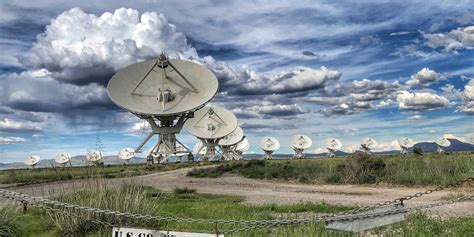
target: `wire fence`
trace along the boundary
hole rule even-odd
[[[145,215],[137,213],[122,212],[111,210],[78,205],[25,194],[4,189],[0,189],[0,197],[10,199],[21,203],[26,211],[27,206],[34,206],[45,210],[49,212],[59,213],[74,218],[79,218],[77,211],[93,214],[90,216],[110,216],[137,219],[149,221],[184,222],[195,223],[199,223],[228,226],[233,224],[233,228],[217,230],[216,232],[223,234],[227,233],[244,232],[287,225],[297,225],[309,223],[322,222],[328,223],[335,221],[351,221],[370,218],[380,218],[386,216],[429,209],[459,202],[470,201],[474,200],[474,195],[465,195],[461,197],[450,200],[437,202],[411,207],[407,207],[382,211],[378,211],[375,209],[386,206],[397,204],[404,206],[406,201],[449,188],[455,188],[466,184],[470,185],[473,181],[474,177],[470,177],[460,181],[402,197],[389,201],[378,203],[374,205],[367,206],[348,211],[328,215],[303,218],[287,219],[261,220],[229,220],[215,219],[193,218],[185,218],[168,215]],[[104,226],[115,226],[117,225],[100,219],[104,218],[91,218],[87,221]]]

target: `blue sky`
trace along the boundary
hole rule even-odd
[[[122,147],[136,147],[144,135],[139,119],[115,106],[110,100],[104,87],[114,72],[132,63],[155,57],[164,49],[172,56],[201,63],[215,73],[221,88],[211,104],[222,106],[234,112],[251,143],[250,152],[261,153],[257,147],[258,139],[264,136],[276,136],[282,144],[281,153],[291,153],[288,140],[292,134],[305,133],[313,139],[313,145],[308,152],[320,152],[326,138],[335,137],[343,141],[343,150],[351,151],[357,148],[362,137],[373,137],[380,143],[377,150],[399,149],[394,140],[403,135],[418,141],[426,141],[445,135],[474,143],[474,1],[358,1],[356,5],[351,1],[221,1],[109,1],[105,2],[32,0],[0,2],[0,162],[20,161],[31,154],[38,154],[44,158],[52,158],[63,151],[79,155],[94,147],[97,135],[101,137],[108,155],[116,154]],[[184,131],[178,137],[191,147],[197,140]]]

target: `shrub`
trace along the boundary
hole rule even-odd
[[[15,212],[11,206],[3,205],[4,206],[0,206],[0,236],[16,236],[17,230],[15,226]]]
[[[195,194],[198,192],[194,189],[191,189],[186,187],[182,188],[176,187],[173,192],[175,195],[188,194]]]
[[[345,163],[338,166],[337,171],[339,173],[338,177],[342,180],[343,183],[375,183],[377,180],[377,178],[382,176],[384,172],[386,166],[384,161],[379,157],[372,157],[368,154],[364,152],[355,152]]]

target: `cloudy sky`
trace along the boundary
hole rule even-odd
[[[335,137],[341,140],[346,151],[355,150],[363,137],[373,137],[380,143],[378,150],[398,149],[394,139],[405,136],[422,142],[447,134],[468,142],[474,142],[474,1],[402,1],[396,2],[372,1],[343,2],[327,1],[182,1],[178,3],[174,1],[70,1],[34,0],[30,1],[1,1],[0,6],[0,123],[0,162],[21,161],[29,154],[38,154],[44,158],[51,158],[64,151],[79,155],[94,147],[97,135],[102,139],[107,155],[115,154],[123,147],[135,147],[143,138],[146,131],[141,121],[113,104],[108,97],[105,86],[114,72],[130,64],[156,57],[163,49],[172,57],[195,61],[209,68],[219,78],[219,92],[211,104],[222,106],[234,112],[251,143],[251,152],[261,153],[256,144],[261,136],[276,136],[282,144],[281,153],[290,153],[288,138],[293,134],[304,133],[314,140],[312,152],[323,147],[325,138]],[[191,147],[197,140],[184,132],[178,137]]]

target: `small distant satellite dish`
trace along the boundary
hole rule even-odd
[[[293,135],[290,140],[291,146],[295,152],[293,159],[299,159],[304,157],[303,151],[308,148],[311,147],[312,143],[312,139],[305,135],[297,134],[299,135]]]
[[[125,148],[121,150],[120,149],[118,156],[120,159],[124,161],[124,163],[128,164],[130,159],[131,159],[135,156],[135,152],[133,148]]]
[[[199,138],[208,139],[215,139],[222,138],[229,134],[235,130],[237,126],[237,119],[235,115],[230,111],[220,107],[214,106],[207,106],[200,109],[194,113],[194,117],[189,119],[185,122],[184,127],[188,132],[195,136]]]
[[[68,153],[63,153],[59,154],[59,155],[55,157],[55,162],[64,166],[66,164],[70,161],[71,157],[72,156]]]
[[[99,150],[91,150],[93,151],[89,151],[86,155],[86,160],[87,160],[95,164],[96,163],[100,160],[102,159],[103,155],[103,153]]]
[[[377,147],[377,143],[375,139],[371,138],[363,138],[361,142],[361,146],[362,150],[366,152],[366,153],[370,153],[372,149],[373,149]]]
[[[264,138],[260,139],[259,144],[260,148],[264,151],[263,159],[273,159],[272,155],[274,151],[280,149],[280,144],[278,140],[276,138],[272,137],[262,137]]]
[[[199,142],[195,144],[193,148],[193,153],[197,155],[201,155],[199,156],[206,154],[206,150],[207,150],[203,143],[201,142]]]
[[[397,141],[399,145],[401,148],[401,154],[405,155],[409,154],[408,148],[414,146],[414,141],[411,139],[404,137],[400,137],[402,138],[398,138]]]
[[[31,168],[35,168],[36,164],[40,161],[40,157],[37,155],[32,155],[28,157],[24,162],[24,164],[31,167]]]
[[[335,157],[335,152],[341,148],[342,146],[342,142],[335,138],[328,138],[330,139],[326,139],[326,147],[328,151],[328,157]]]
[[[175,155],[180,157],[188,155],[191,153],[189,149],[186,145],[179,143],[177,143],[176,149],[176,153]]]
[[[439,137],[435,139],[435,143],[437,144],[437,153],[444,154],[442,153],[446,153],[445,152],[443,148],[448,147],[451,145],[450,141],[444,137]]]

